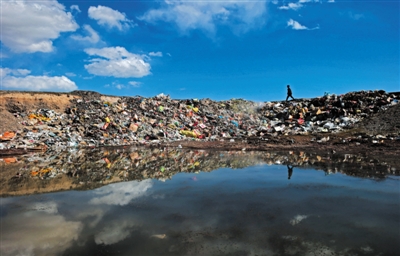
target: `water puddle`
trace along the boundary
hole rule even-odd
[[[55,156],[31,155],[20,157],[14,165],[3,165],[1,209],[1,232],[0,255],[347,255],[399,255],[400,187],[398,167],[387,163],[352,155],[324,155],[301,152],[241,152],[193,151],[158,149],[136,149],[115,150],[72,151]]]

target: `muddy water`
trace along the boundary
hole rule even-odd
[[[392,174],[399,169],[386,166],[376,171],[377,166],[383,165],[374,160],[352,161],[353,156],[313,156],[300,153],[301,157],[292,152],[286,154],[214,152],[183,152],[181,156],[165,162],[158,158],[166,151],[151,152],[134,150],[127,153],[131,160],[127,169],[121,164],[114,171],[112,164],[124,162],[111,153],[91,154],[104,162],[105,169],[87,170],[91,165],[86,166],[75,173],[66,173],[73,183],[103,183],[90,189],[72,190],[7,197],[1,197],[1,232],[0,255],[208,255],[400,255],[400,177]],[[18,170],[24,181],[12,184],[29,184],[29,179],[44,183],[37,187],[43,188],[58,176],[40,176],[40,170],[27,168],[27,163]],[[90,173],[104,173],[105,179],[113,179],[111,170],[121,176],[121,170],[128,172],[127,179],[106,185],[98,177],[90,179]],[[41,162],[39,167],[46,169],[47,165],[55,166],[50,160],[45,163]],[[162,165],[151,164],[150,158]],[[53,158],[61,167],[60,158]],[[122,157],[125,152],[118,152],[117,156]],[[87,160],[82,154],[78,154],[80,158]],[[37,160],[40,156],[28,156]],[[106,154],[108,161],[104,160]]]

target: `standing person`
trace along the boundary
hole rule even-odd
[[[290,96],[294,101],[294,99],[292,95],[292,91],[289,84],[288,86],[287,84],[287,95],[286,100],[287,102]]]

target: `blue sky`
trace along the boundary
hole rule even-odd
[[[222,100],[237,98],[258,101],[280,100],[286,98],[286,85],[291,84],[294,97],[303,98],[322,96],[326,92],[340,94],[352,91],[381,89],[389,92],[400,91],[400,2],[396,0],[363,1],[359,0],[315,0],[191,1],[178,0],[158,1],[121,1],[27,0],[1,0],[1,90],[58,91],[91,90],[110,95],[151,97],[161,93],[168,94],[174,99],[207,98]]]

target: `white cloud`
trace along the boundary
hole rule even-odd
[[[79,27],[74,20],[71,13],[65,11],[65,7],[54,0],[36,1],[18,0],[12,0],[8,1],[2,1],[1,21],[2,33],[1,41],[6,46],[15,52],[49,52],[53,51],[52,40],[58,38],[61,32],[69,32],[74,31]]]
[[[303,30],[308,29],[307,27],[302,25],[296,21],[292,19],[291,19],[287,22],[287,26],[289,26],[293,28],[291,29],[299,30]]]
[[[75,83],[70,80],[64,76],[57,76],[53,77],[45,76],[28,76],[23,78],[13,77],[7,77],[3,79],[3,88],[13,89],[35,91],[70,91],[75,90],[78,88]]]
[[[145,180],[143,181],[134,181],[121,183],[111,184],[107,186],[94,190],[95,194],[101,195],[101,197],[94,198],[89,202],[92,204],[96,204],[119,205],[126,205],[132,201],[133,199],[138,198],[146,194],[144,193],[153,186],[152,180]]]
[[[129,84],[130,85],[135,88],[139,88],[140,87],[142,83],[140,82],[134,81],[130,81]]]
[[[293,10],[297,10],[302,7],[304,6],[300,3],[288,3],[290,4],[278,7],[278,9],[287,10],[291,9]]]
[[[25,76],[29,74],[30,72],[29,70],[23,69],[14,69],[4,68],[0,68],[0,77],[3,78],[10,74],[17,76]]]
[[[116,84],[115,87],[120,90],[121,89],[125,88],[125,85],[120,84]]]
[[[104,85],[105,88],[109,88],[112,87],[120,90],[129,87],[123,84],[118,83],[120,82],[111,82],[113,83]]]
[[[161,9],[153,9],[145,13],[140,19],[144,20],[150,23],[155,23],[159,21],[174,23],[182,34],[186,34],[193,30],[199,29],[212,36],[216,33],[217,25],[224,25],[230,27],[234,33],[238,34],[246,32],[251,29],[264,25],[266,12],[266,0],[258,1],[237,1],[233,0],[223,1],[186,1],[182,0],[176,1],[166,1],[164,5]]]
[[[100,38],[97,32],[89,25],[84,25],[83,28],[87,33],[89,35],[82,37],[84,36],[78,35],[72,35],[71,38],[78,41],[86,41],[91,43],[95,43],[99,42]]]
[[[71,5],[70,7],[71,11],[76,11],[80,13],[81,11],[78,5]]]
[[[334,0],[328,0],[328,3],[334,3],[336,1]]]
[[[354,20],[361,20],[359,19],[366,17],[362,14],[355,14],[351,12],[348,12],[349,17]]]
[[[304,5],[302,4],[313,2],[320,2],[320,0],[300,0],[296,3],[292,2],[292,3],[278,7],[278,9],[287,10],[291,9],[293,10],[297,10],[303,7]]]
[[[287,22],[287,26],[290,27],[292,27],[292,29],[297,30],[312,30],[319,29],[319,26],[313,28],[309,28],[292,19],[291,19]]]
[[[0,68],[0,75],[2,79],[2,87],[5,89],[17,90],[40,91],[70,91],[75,90],[78,88],[75,83],[64,76],[57,76],[53,77],[47,76],[31,76],[33,75],[25,76],[31,71],[23,69],[16,69],[14,70],[6,68]]]
[[[67,76],[72,77],[76,77],[76,74],[71,72],[68,72],[64,74]]]
[[[162,57],[163,56],[162,52],[151,52],[150,51],[149,56],[159,57]]]
[[[121,47],[110,47],[98,49],[94,48],[85,49],[85,52],[89,55],[94,56],[98,56],[101,58],[93,58],[89,61],[92,63],[84,66],[88,72],[95,75],[104,76],[110,76],[127,78],[130,77],[142,77],[150,74],[150,64],[145,62],[146,56],[139,55],[128,52],[125,48]]]
[[[115,27],[119,30],[129,29],[127,28],[134,26],[134,22],[128,19],[127,19],[125,14],[107,7],[98,5],[100,6],[97,7],[91,6],[88,11],[88,16],[92,19],[96,20],[98,24],[103,26],[107,26],[111,28]]]

